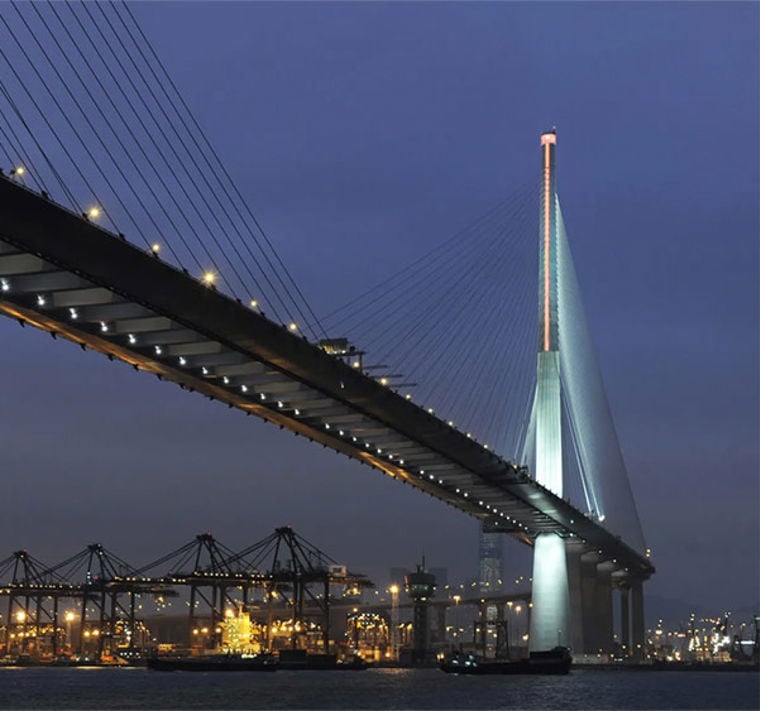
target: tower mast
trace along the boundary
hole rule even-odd
[[[542,192],[540,220],[539,277],[539,334],[535,404],[535,477],[538,482],[560,497],[563,492],[561,409],[561,394],[558,316],[558,256],[557,211],[555,171],[556,130],[541,134],[542,168]],[[564,540],[556,534],[546,533],[537,535],[534,551],[532,601],[533,605],[530,634],[530,649],[535,652],[550,649],[558,644],[569,645],[569,606],[567,564]]]

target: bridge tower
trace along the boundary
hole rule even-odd
[[[542,194],[540,208],[539,289],[539,334],[536,389],[534,403],[535,431],[535,477],[538,482],[559,496],[563,493],[561,396],[558,325],[558,230],[555,169],[556,132],[552,130],[541,135],[542,167]],[[537,536],[534,549],[532,599],[533,606],[530,629],[530,651],[548,650],[559,644],[569,647],[569,598],[566,554],[564,540],[555,533],[544,533]]]

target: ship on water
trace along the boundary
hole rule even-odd
[[[148,668],[157,671],[198,671],[202,672],[223,671],[261,671],[272,672],[278,670],[364,670],[368,665],[359,657],[339,662],[336,654],[309,654],[304,650],[283,650],[278,654],[240,654],[232,653],[205,655],[186,657],[158,656],[150,657],[147,661]]]
[[[471,654],[456,652],[446,657],[440,665],[440,669],[447,673],[471,675],[514,675],[521,674],[564,675],[569,673],[572,662],[570,651],[567,647],[558,646],[551,650],[538,652],[531,652],[529,657],[513,660],[487,659]]]

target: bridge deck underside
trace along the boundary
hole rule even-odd
[[[535,482],[525,471],[502,458],[392,390],[261,315],[135,246],[7,179],[0,179],[0,313],[63,337],[300,434],[380,470],[528,543],[545,531],[573,538],[620,569],[647,576],[653,572],[651,563],[583,513]]]

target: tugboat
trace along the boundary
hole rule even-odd
[[[529,657],[517,660],[491,660],[483,659],[471,654],[456,652],[444,659],[440,666],[441,670],[447,673],[475,675],[496,674],[568,674],[572,661],[569,648],[558,646],[549,651],[537,652],[531,652]]]
[[[147,659],[147,668],[158,671],[198,671],[202,672],[217,671],[263,671],[272,672],[277,670],[278,664],[276,657],[269,654],[262,654],[250,655],[229,653],[194,657],[168,657],[154,656]]]

